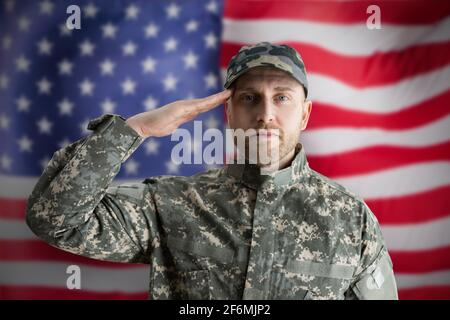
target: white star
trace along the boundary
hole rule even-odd
[[[179,17],[179,15],[181,8],[174,3],[173,3],[168,7],[166,8],[167,18],[170,19],[174,19]]]
[[[101,107],[104,114],[110,114],[114,113],[115,107],[116,109],[116,104],[111,100],[108,98],[107,98],[101,103]]]
[[[59,141],[58,147],[61,148],[61,149],[66,147],[71,144],[71,142],[66,136],[60,143]]]
[[[42,160],[41,158],[40,165],[42,170],[46,170],[45,169],[48,165],[50,161],[50,158],[48,156],[44,157]]]
[[[127,174],[137,174],[138,170],[139,163],[138,163],[132,159],[131,159],[127,161],[124,166],[125,166],[125,170]]]
[[[94,48],[95,50],[95,45],[87,39],[84,42],[79,45],[81,52],[81,56],[92,56],[93,54]]]
[[[29,30],[31,22],[26,16],[22,16],[18,21],[18,26],[20,31],[24,31],[27,32]]]
[[[12,42],[12,38],[11,37],[7,35],[8,36],[4,36],[2,40],[2,46],[5,51],[10,49],[11,47]]]
[[[84,7],[84,13],[87,18],[95,18],[99,10],[93,3],[89,3],[88,5]]]
[[[13,0],[6,0],[4,3],[6,11],[11,12],[14,10],[15,5],[15,1]]]
[[[186,31],[189,33],[189,32],[193,32],[198,30],[198,22],[195,20],[190,20],[185,26]]]
[[[156,108],[158,104],[158,101],[151,96],[148,96],[146,100],[143,101],[143,104],[146,110],[148,111]]]
[[[108,22],[108,23],[102,26],[103,36],[105,38],[115,38],[117,30],[118,30],[117,26],[114,25],[110,22]]]
[[[19,112],[27,112],[29,111],[29,107],[31,103],[31,101],[25,96],[23,95],[19,97],[20,98],[16,100],[16,102],[18,109]]]
[[[113,75],[115,66],[115,62],[114,64],[110,59],[105,59],[101,64],[100,62],[101,74],[104,75]]]
[[[12,160],[8,155],[4,154],[3,154],[0,159],[1,167],[5,170],[9,170],[11,167]]]
[[[146,154],[157,154],[158,152],[159,142],[156,140],[152,138],[149,138],[145,145]]]
[[[211,32],[209,34],[204,37],[206,48],[216,48],[218,39],[217,38],[214,34],[215,33]]]
[[[29,71],[29,67],[31,62],[22,55],[15,61],[16,63],[16,67],[18,71],[23,71],[27,72]]]
[[[167,51],[172,51],[176,50],[178,43],[176,39],[172,37],[171,36],[164,44],[166,52]]]
[[[177,164],[176,164],[171,161],[167,161],[166,164],[167,171],[170,175],[171,173],[175,174],[179,172],[179,166],[181,165]]]
[[[151,23],[144,28],[145,33],[145,37],[148,38],[155,38],[157,35],[159,31],[159,27],[153,23]]]
[[[137,49],[137,45],[131,41],[128,41],[123,47],[122,45],[123,54],[124,56],[128,56],[131,55],[131,56],[135,55],[135,53]]]
[[[63,59],[58,65],[59,70],[59,74],[64,75],[71,75],[72,73],[73,64],[68,60],[67,59]]]
[[[50,55],[52,50],[53,44],[50,42],[45,38],[41,40],[41,41],[37,43],[39,54],[46,55]]]
[[[217,87],[218,77],[211,72],[204,78],[204,79],[206,83],[206,88],[215,88]]]
[[[25,151],[30,152],[31,152],[32,145],[33,143],[31,139],[30,139],[25,135],[23,135],[21,139],[17,140],[18,142],[20,151],[25,152]]]
[[[80,122],[80,127],[82,135],[88,135],[90,132],[91,131],[87,128],[90,121],[88,120],[90,119],[85,119],[81,124]]]
[[[9,84],[9,79],[6,74],[0,74],[0,89],[4,89],[3,90],[8,88]]]
[[[157,61],[151,57],[149,55],[143,62],[142,60],[143,72],[145,73],[154,72],[155,70],[156,63]]]
[[[206,10],[209,12],[213,13],[217,13],[218,11],[218,7],[216,2],[214,1],[210,1],[206,6]]]
[[[74,105],[71,101],[66,98],[63,99],[65,100],[63,100],[58,104],[59,112],[60,115],[70,115],[72,114],[72,110],[74,106]]]
[[[140,12],[139,7],[133,4],[131,4],[126,8],[125,13],[126,11],[126,19],[133,20],[137,19],[137,17]]]
[[[3,114],[1,114],[0,117],[0,129],[5,129],[5,130],[9,128],[10,120],[10,118]]]
[[[51,129],[53,125],[53,123],[49,121],[45,116],[38,121],[36,123],[38,127],[39,132],[45,134],[49,134],[51,133]]]
[[[42,14],[51,15],[53,12],[54,7],[53,3],[47,0],[43,0],[45,1],[40,2],[40,13]]]
[[[79,86],[81,91],[81,95],[87,95],[92,96],[94,87],[95,87],[95,84],[88,79],[86,78],[82,81],[84,82],[79,83]]]
[[[205,122],[206,127],[209,129],[214,128],[218,128],[219,124],[219,123],[214,116],[211,115]]]
[[[137,83],[130,79],[131,78],[126,78],[126,80],[121,83],[121,85],[123,92],[124,95],[133,94],[135,93],[135,88],[137,84]]]
[[[36,83],[38,87],[39,94],[43,94],[50,95],[51,93],[52,83],[49,81],[48,81],[46,77],[45,77]]]
[[[178,81],[179,80],[170,74],[168,74],[163,81],[164,86],[165,90],[165,91],[169,91],[174,90],[176,89],[176,85]]]
[[[73,30],[66,27],[68,26],[64,23],[63,23],[59,26],[60,30],[60,35],[63,36],[71,36],[73,31]]]
[[[197,64],[198,56],[196,55],[191,51],[189,51],[187,55],[183,56],[183,59],[185,63],[185,68],[187,69],[192,68],[196,68],[197,66]]]

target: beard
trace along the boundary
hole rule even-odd
[[[295,148],[299,141],[300,127],[297,132],[286,135],[282,129],[273,127],[261,126],[254,129],[246,130],[243,134],[241,131],[240,135],[244,134],[245,138],[245,147],[242,147],[242,143],[238,143],[239,139],[242,141],[242,136],[238,138],[235,136],[234,143],[237,148],[238,162],[241,163],[255,164],[263,169],[268,167],[271,171],[279,169],[280,165],[280,161],[290,154]],[[252,132],[251,130],[255,130],[257,133]]]

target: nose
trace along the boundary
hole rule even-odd
[[[261,99],[260,103],[257,109],[258,110],[257,117],[257,122],[261,122],[268,123],[272,122],[274,118],[274,107],[270,99]]]

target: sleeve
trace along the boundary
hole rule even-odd
[[[375,216],[363,202],[363,210],[362,239],[360,264],[357,270],[346,296],[347,299],[370,300],[398,300],[397,286],[394,275],[392,261],[388,253],[380,228],[379,224]]]
[[[107,188],[119,171],[121,165],[137,148],[143,140],[121,117],[114,115],[105,115],[90,122],[88,128],[94,130],[92,134],[56,152],[41,176],[28,200],[26,220],[29,227],[36,235],[48,243],[66,251],[100,260],[147,263],[153,238],[157,236],[153,230],[155,208],[147,184],[122,185],[114,188]]]

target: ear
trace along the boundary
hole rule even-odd
[[[302,114],[301,127],[301,131],[305,130],[307,126],[308,122],[312,109],[312,101],[308,100],[304,101],[306,102],[303,102]]]
[[[231,111],[230,110],[231,108],[229,104],[229,99],[225,101],[224,105],[225,111],[227,117],[227,121],[229,124],[230,119],[230,115]]]

